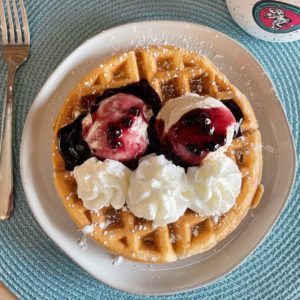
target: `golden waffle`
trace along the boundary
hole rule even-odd
[[[147,48],[138,49],[119,54],[109,59],[85,76],[71,92],[60,111],[54,127],[53,157],[54,175],[57,190],[68,212],[81,229],[90,224],[95,224],[94,231],[90,234],[91,238],[114,254],[121,255],[132,260],[150,263],[159,263],[170,262],[209,250],[233,231],[239,224],[245,216],[250,208],[257,205],[263,191],[262,185],[260,185],[262,168],[261,138],[256,119],[252,107],[244,95],[226,79],[226,78],[208,59],[193,52],[171,46],[152,46]],[[192,92],[202,95],[209,95],[220,100],[233,99],[243,112],[244,117],[241,127],[242,135],[233,141],[227,153],[237,164],[243,176],[241,191],[233,208],[217,220],[209,217],[203,217],[189,210],[175,223],[154,228],[152,222],[136,217],[125,208],[118,210],[108,207],[102,209],[97,213],[86,210],[76,193],[76,183],[70,172],[65,170],[63,161],[57,149],[57,133],[60,128],[74,120],[78,114],[85,111],[98,95],[108,88],[116,88],[137,82],[144,77],[161,97],[163,103],[172,98],[183,95],[188,92]]]

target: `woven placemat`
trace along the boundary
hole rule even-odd
[[[35,220],[27,204],[21,183],[19,167],[19,150],[24,121],[30,105],[47,78],[66,56],[87,39],[103,30],[119,24],[135,21],[154,19],[165,19],[184,20],[207,25],[228,34],[248,48],[258,59],[268,72],[276,87],[288,117],[293,133],[299,156],[300,145],[299,138],[300,98],[300,42],[284,44],[273,44],[260,41],[250,37],[233,22],[223,0],[182,1],[178,0],[163,1],[155,0],[144,1],[136,0],[121,1],[99,0],[81,0],[31,1],[25,1],[31,30],[32,44],[30,60],[18,71],[15,90],[14,149],[15,212],[13,218],[0,223],[0,279],[18,296],[25,299],[55,299],[59,298],[80,299],[86,298],[99,299],[136,299],[140,297],[117,291],[97,281],[66,257],[41,229]],[[269,236],[257,250],[236,270],[222,279],[208,286],[191,292],[178,294],[178,298],[191,299],[300,299],[300,212],[299,191],[300,175],[298,170],[296,182],[287,207]],[[7,69],[0,58],[0,93],[1,99],[5,98],[5,88]],[[163,299],[173,299],[177,296],[167,296]]]

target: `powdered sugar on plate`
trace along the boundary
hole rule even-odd
[[[114,258],[113,256],[112,265],[117,266],[118,266],[122,264],[124,260],[123,256],[115,256]]]
[[[80,231],[79,229],[79,233],[77,238],[77,242],[79,246],[82,250],[86,250],[88,247],[87,243],[89,239],[89,236],[93,233],[95,226],[95,224],[91,224],[84,226]]]

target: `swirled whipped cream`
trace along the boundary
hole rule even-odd
[[[73,172],[73,175],[77,183],[77,190],[78,196],[83,202],[84,206],[88,209],[96,211],[102,208],[102,207],[112,205],[112,208],[119,209],[124,205],[128,189],[129,178],[131,171],[124,165],[120,162],[108,159],[102,162],[94,158],[90,158],[81,165],[76,167]]]
[[[153,221],[154,225],[165,225],[177,221],[178,218],[183,215],[189,204],[189,187],[185,171],[183,168],[175,165],[170,161],[166,159],[164,155],[157,156],[153,154],[151,154],[141,159],[138,167],[131,175],[130,180],[130,184],[128,192],[127,206],[135,216],[144,218]]]
[[[227,212],[235,205],[236,199],[239,194],[242,180],[242,176],[235,162],[225,155],[223,153],[213,158],[206,158],[200,167],[190,167],[187,172],[187,177],[191,188],[190,207],[191,209],[200,214],[206,216],[213,216],[222,214]]]

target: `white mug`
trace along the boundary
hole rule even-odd
[[[280,1],[268,0],[226,0],[228,9],[232,17],[239,26],[249,34],[266,41],[277,42],[288,42],[298,40],[300,39],[300,0],[284,0]]]

